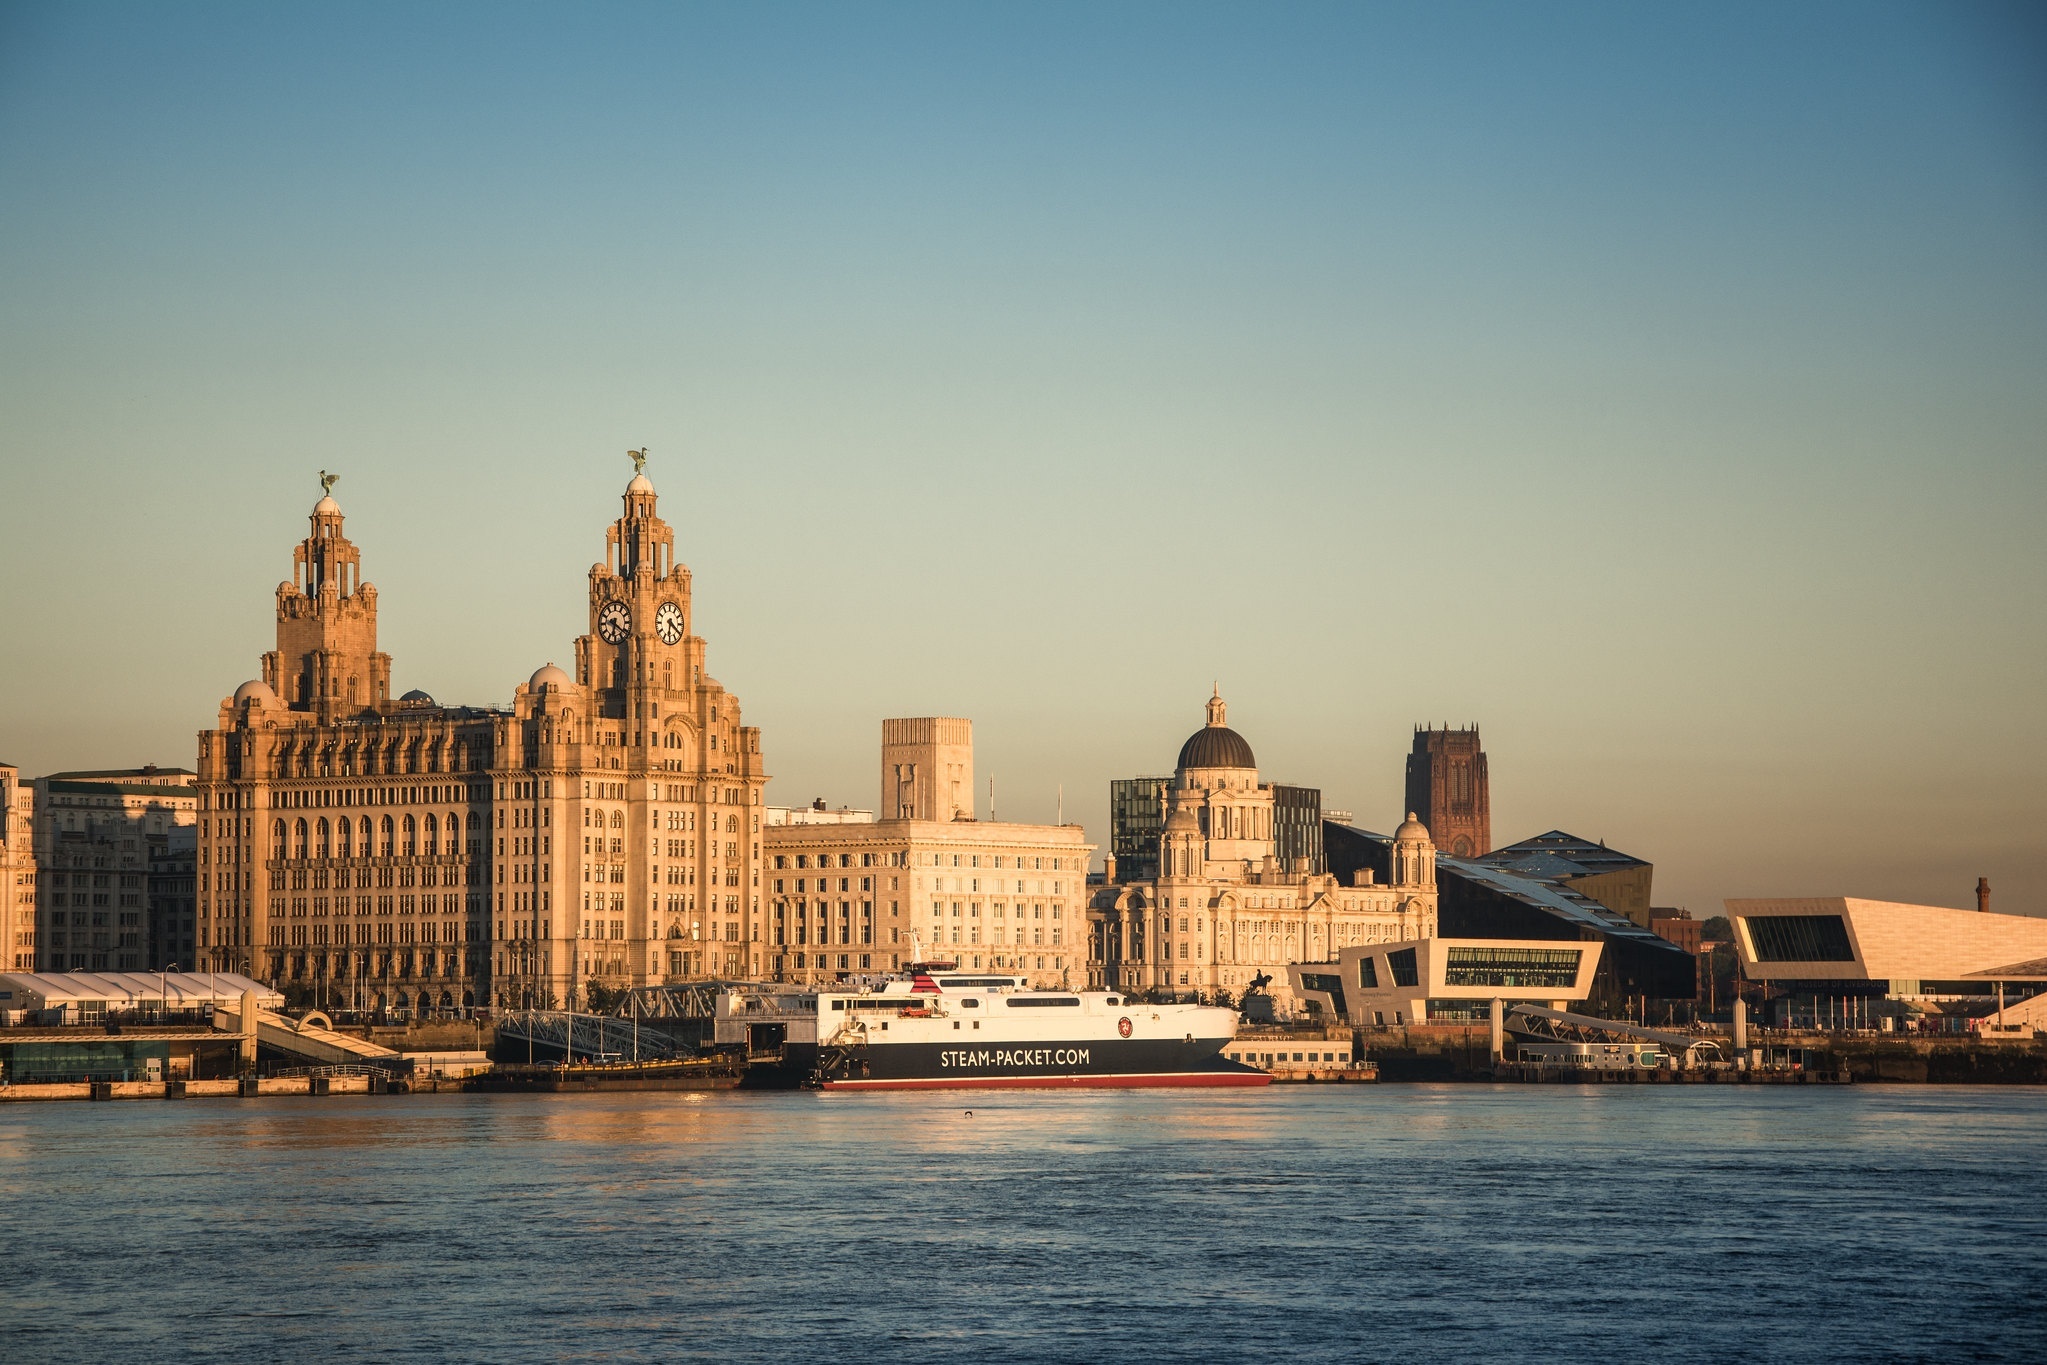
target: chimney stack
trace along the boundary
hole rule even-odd
[[[1986,877],[1979,877],[1976,888],[1976,893],[1979,912],[1988,913],[1991,889]]]

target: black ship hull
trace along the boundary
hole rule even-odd
[[[855,1044],[845,1047],[791,1047],[788,1060],[799,1067],[807,1062],[816,1083],[827,1089],[1137,1088],[1143,1087],[1255,1086],[1269,1084],[1270,1074],[1229,1060],[1220,1054],[1229,1039],[1120,1039],[1066,1040],[1006,1044],[914,1043]]]

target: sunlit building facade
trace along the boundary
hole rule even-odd
[[[343,1007],[438,1010],[481,1004],[559,1006],[596,982],[613,987],[752,967],[760,889],[762,769],[758,731],[742,724],[739,703],[707,673],[704,641],[693,632],[690,570],[679,563],[651,481],[637,470],[588,580],[588,631],[573,643],[573,673],[548,663],[515,689],[511,707],[443,706],[422,690],[391,697],[391,657],[376,650],[376,602],[329,486],[277,594],[277,647],[199,736],[197,936],[200,961]]]
[[[1427,830],[1411,817],[1398,831],[1390,879],[1363,871],[1348,885],[1323,872],[1306,852],[1284,860],[1280,853],[1279,788],[1261,783],[1250,745],[1226,724],[1226,706],[1218,694],[1207,704],[1207,723],[1182,745],[1174,777],[1165,791],[1165,814],[1157,840],[1155,877],[1128,877],[1119,860],[1114,877],[1092,891],[1090,903],[1090,984],[1106,988],[1195,996],[1239,995],[1256,984],[1283,1015],[1297,1008],[1288,964],[1328,960],[1341,947],[1412,940],[1434,935],[1436,922],[1435,851]],[[1293,808],[1320,801],[1313,789],[1294,788]]]

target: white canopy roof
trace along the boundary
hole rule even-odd
[[[169,1008],[199,1008],[211,1003],[233,1005],[246,992],[255,991],[259,1008],[278,1010],[285,1004],[281,994],[245,976],[233,973],[82,972],[78,973],[0,973],[0,1009],[49,1009],[82,1002],[103,1003],[110,1011],[132,1008],[144,1003],[163,1004]]]

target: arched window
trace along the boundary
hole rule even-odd
[[[363,816],[359,824],[359,856],[366,858],[372,856],[373,847],[372,840],[372,827],[369,817]]]
[[[388,857],[392,856],[394,849],[394,823],[390,815],[381,817],[380,828],[380,844],[381,856]]]
[[[322,816],[317,823],[316,857],[324,859],[331,857],[331,829],[329,820]]]
[[[305,859],[308,855],[308,829],[307,822],[301,818],[295,821],[293,848],[293,856],[298,859]]]
[[[352,856],[352,825],[350,820],[345,817],[338,821],[338,840],[337,855],[342,858],[348,858]]]
[[[435,814],[429,813],[424,817],[424,844],[423,851],[427,856],[432,856],[438,853],[438,822]]]
[[[623,829],[624,825],[624,818],[622,812],[615,810],[611,813],[610,824],[611,828],[616,829]]]
[[[402,851],[405,856],[413,856],[416,852],[416,823],[414,817],[408,814],[403,818],[403,842]]]
[[[287,836],[286,823],[281,817],[274,821],[273,828],[273,858],[282,859],[286,856],[287,849],[286,842]]]

